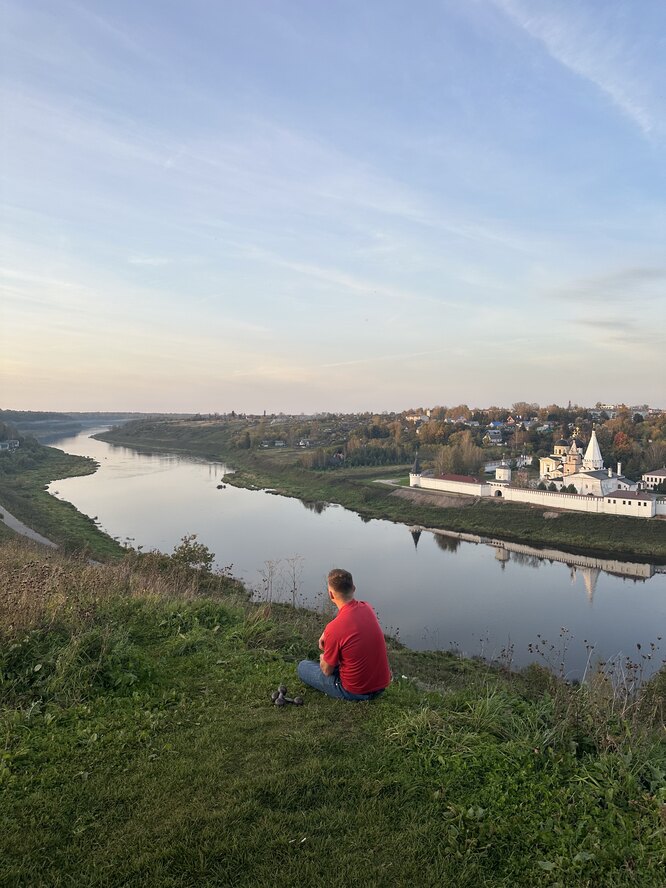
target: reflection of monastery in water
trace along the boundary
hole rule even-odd
[[[655,565],[644,563],[619,561],[615,559],[606,559],[572,554],[550,549],[541,550],[529,546],[496,540],[489,540],[488,544],[496,547],[496,554],[504,567],[506,563],[512,556],[521,560],[526,556],[532,559],[555,561],[567,564],[570,569],[572,585],[579,575],[582,579],[588,599],[592,603],[600,573],[603,572],[624,578],[644,582],[655,574]]]
[[[570,568],[572,584],[581,576],[588,599],[592,602],[599,575],[602,572],[634,581],[645,582],[657,573],[666,573],[666,567],[659,567],[646,563],[625,561],[568,553],[553,549],[542,549],[523,544],[494,539],[484,538],[477,535],[440,530],[431,530],[437,543],[441,538],[451,541],[465,541],[477,544],[483,544],[495,548],[495,556],[503,570],[509,560],[513,560],[521,564],[538,568],[544,560],[566,564]],[[410,531],[416,545],[424,528],[412,527]],[[448,544],[439,548],[448,549]]]

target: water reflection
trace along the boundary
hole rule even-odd
[[[602,572],[636,581],[644,581],[651,578],[658,572],[662,573],[666,572],[666,567],[660,568],[653,564],[645,562],[640,562],[575,554],[549,548],[537,548],[524,544],[441,530],[432,531],[436,543],[442,550],[456,552],[462,540],[492,547],[495,551],[495,557],[503,569],[509,561],[527,567],[538,569],[547,563],[551,564],[558,562],[568,565],[575,572],[576,568],[596,571],[597,575]],[[416,545],[421,533],[421,529],[412,527],[410,531]]]
[[[300,500],[303,506],[310,511],[316,514],[321,514],[328,508],[330,504],[323,501],[312,501]]]
[[[508,549],[504,548],[497,548],[496,556],[505,555],[505,562],[507,562],[511,559],[516,563],[526,567],[536,569],[540,568],[543,560],[542,558],[536,555],[528,554],[521,552],[512,552]]]
[[[444,551],[453,553],[457,552],[460,546],[461,540],[455,536],[451,536],[439,533],[435,533],[434,536],[435,542],[440,549]]]

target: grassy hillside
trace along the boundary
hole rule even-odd
[[[409,467],[339,469],[319,471],[305,468],[298,463],[302,452],[287,448],[276,450],[244,450],[231,447],[232,438],[242,426],[242,422],[181,420],[132,423],[99,436],[104,440],[151,450],[174,450],[226,461],[237,470],[227,482],[242,487],[270,488],[279,493],[312,501],[336,502],[367,517],[471,533],[569,550],[638,557],[662,562],[666,560],[666,522],[659,520],[642,521],[613,516],[561,512],[556,520],[544,519],[545,510],[524,504],[469,499],[464,507],[441,507],[414,503],[398,497],[390,487],[375,483],[378,478],[407,477]]]
[[[663,723],[663,674],[636,698],[599,676],[590,687],[574,688],[556,681],[539,668],[518,677],[445,654],[420,654],[392,646],[391,657],[396,680],[384,697],[369,704],[345,704],[305,690],[295,678],[296,661],[314,655],[322,618],[293,608],[251,604],[237,583],[164,556],[128,554],[122,561],[97,566],[11,540],[0,547],[0,784],[0,885],[171,886],[198,885],[281,886],[347,885],[564,886],[656,888],[663,885],[666,814],[666,753]],[[282,681],[305,697],[304,707],[273,708],[268,695]]]

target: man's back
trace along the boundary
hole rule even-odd
[[[374,611],[370,605],[365,602],[353,599],[342,607],[336,617],[326,626],[324,642],[324,660],[332,666],[338,666],[341,683],[346,690],[355,694],[365,694],[386,688],[390,682],[390,672],[384,636]]]

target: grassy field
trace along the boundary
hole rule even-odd
[[[2,520],[0,520],[0,543],[16,539],[17,535],[13,530],[6,526]]]
[[[283,606],[253,605],[233,580],[191,570],[166,556],[133,554],[116,563],[97,566],[11,541],[0,547],[0,784],[0,884],[16,886],[316,886],[452,885],[459,886],[574,886],[663,888],[666,814],[666,750],[663,740],[663,674],[636,699],[616,694],[605,680],[581,689],[563,685],[539,668],[516,676],[447,654],[417,653],[392,645],[391,660],[396,680],[384,697],[369,704],[345,704],[305,690],[295,678],[295,663],[304,656],[315,656],[321,616]],[[303,708],[271,706],[269,693],[282,681],[306,698]]]
[[[659,562],[666,562],[666,521],[643,521],[613,516],[561,512],[557,520],[545,520],[544,510],[524,504],[477,500],[462,508],[445,508],[412,503],[396,496],[391,488],[374,482],[380,478],[406,479],[410,467],[359,468],[318,471],[305,469],[297,463],[301,453],[291,449],[247,451],[230,448],[230,438],[235,425],[221,422],[164,421],[129,425],[100,436],[105,440],[151,450],[174,450],[226,461],[237,471],[226,479],[230,484],[250,488],[270,488],[279,493],[315,502],[321,501],[338,503],[366,517],[471,533],[508,540],[603,555],[635,556]]]
[[[88,458],[66,454],[59,450],[32,442],[28,458],[22,453],[3,455],[5,472],[0,473],[0,504],[25,524],[70,551],[80,551],[84,549],[94,558],[105,558],[121,555],[123,550],[113,539],[98,529],[92,519],[78,511],[73,505],[59,500],[47,492],[46,486],[54,480],[81,475],[90,474],[96,470],[96,463]],[[24,461],[19,463],[18,456]]]

